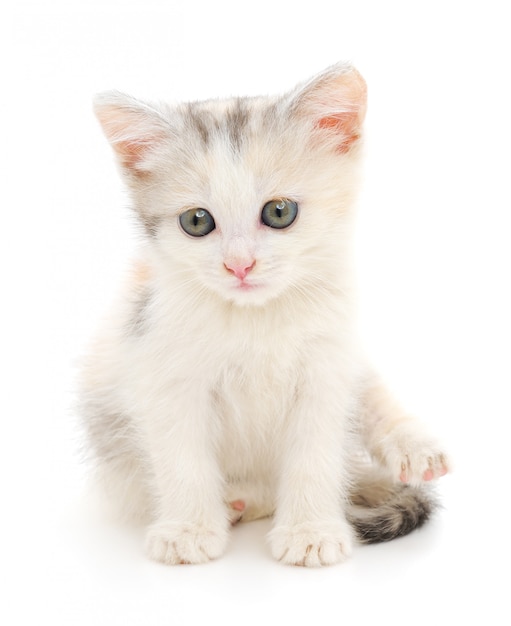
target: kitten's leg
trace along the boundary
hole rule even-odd
[[[160,415],[153,413],[147,433],[147,442],[152,461],[158,504],[158,519],[149,527],[146,544],[149,557],[168,564],[193,563],[203,563],[220,556],[225,550],[228,537],[229,522],[227,509],[223,500],[224,485],[214,452],[215,447],[211,425],[214,420],[209,404],[208,394],[195,389],[192,395],[189,389],[174,390],[172,397],[172,421],[167,414],[168,401],[155,404],[165,408],[165,414]]]
[[[360,418],[361,422],[361,431],[365,445],[372,456],[390,471],[393,478],[402,482],[418,485],[424,481],[430,481],[446,474],[449,470],[449,460],[440,443],[426,431],[420,422],[405,412],[378,378],[374,375],[366,384],[362,392]]]
[[[140,439],[130,416],[121,411],[112,411],[105,396],[97,388],[93,390],[89,389],[82,400],[81,409],[83,419],[90,445],[94,452],[96,464],[94,478],[97,486],[102,494],[110,512],[120,519],[130,523],[147,523],[152,517],[152,508],[151,495],[148,489],[147,467],[144,462],[144,456],[135,443]]]
[[[272,552],[275,558],[287,564],[311,566],[327,565],[342,561],[351,553],[352,529],[345,519],[344,509],[347,482],[343,466],[342,446],[346,444],[346,434],[352,402],[349,391],[343,392],[331,365],[335,358],[328,360],[327,350],[321,350],[319,354],[310,357],[305,374],[307,379],[301,383],[296,404],[288,424],[281,449],[282,459],[280,483],[278,493],[274,527],[269,536]]]

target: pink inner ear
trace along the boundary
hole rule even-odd
[[[349,112],[329,115],[320,119],[317,125],[317,127],[333,131],[339,134],[340,140],[338,151],[342,153],[348,152],[350,148],[360,137],[358,122],[359,122],[359,111]]]
[[[143,161],[144,157],[150,149],[156,142],[156,136],[154,140],[146,139],[119,141],[113,144],[122,164],[126,167],[132,169],[137,169],[137,166]]]
[[[99,104],[96,108],[96,114],[108,139],[115,151],[122,165],[128,169],[137,170],[143,170],[142,163],[147,155],[164,137],[164,132],[160,120],[150,113],[144,110],[113,104]]]
[[[304,114],[315,117],[315,128],[327,131],[337,143],[337,150],[342,153],[348,152],[352,145],[360,138],[362,126],[365,114],[367,94],[365,81],[354,67],[343,65],[338,65],[328,70],[307,86],[302,96],[302,110]]]

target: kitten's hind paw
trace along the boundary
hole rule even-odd
[[[242,500],[235,500],[230,502],[229,503],[229,517],[231,525],[237,524],[243,517],[246,507],[246,503]]]
[[[339,522],[332,524],[318,524],[312,523],[287,526],[278,526],[271,531],[269,538],[273,556],[278,560],[286,564],[299,566],[316,567],[335,564],[343,561],[351,554],[352,536],[351,529],[348,524]]]
[[[222,555],[225,550],[229,534],[225,528],[211,528],[195,523],[159,522],[154,524],[149,528],[146,538],[146,548],[149,558],[169,565],[184,564],[196,564],[205,563]]]

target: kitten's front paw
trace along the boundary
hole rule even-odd
[[[394,477],[402,482],[418,485],[424,481],[430,481],[446,474],[450,468],[449,460],[438,441],[424,433],[417,424],[411,422],[401,424],[393,429],[382,441],[381,450],[384,464],[388,467]]]
[[[146,548],[149,558],[169,565],[182,564],[194,564],[205,563],[222,555],[225,550],[228,538],[228,531],[223,528],[210,528],[200,524],[193,523],[159,522],[154,524],[149,528],[146,538]]]
[[[292,525],[278,526],[271,531],[269,538],[273,556],[278,560],[286,564],[313,567],[336,564],[343,561],[351,554],[352,538],[351,528],[347,523],[337,522],[329,524],[308,523]]]

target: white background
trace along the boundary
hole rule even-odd
[[[327,624],[509,624],[509,517],[510,255],[509,251],[510,173],[510,69],[509,20],[504,1],[352,2],[228,2],[130,0],[70,2],[20,2],[0,15],[1,310],[2,410],[0,421],[1,553],[0,621],[4,624],[143,625],[211,623]],[[402,399],[447,441],[457,470],[438,485],[444,509],[426,529],[389,544],[357,548],[349,563],[321,570],[292,569],[272,562],[264,537],[268,521],[235,528],[227,556],[207,566],[168,568],[146,561],[140,536],[109,524],[87,494],[78,452],[80,441],[72,409],[74,364],[116,287],[137,240],[111,154],[90,109],[95,92],[115,87],[141,97],[186,99],[283,91],[334,62],[348,59],[354,62],[368,81],[367,163],[357,236],[362,331],[376,362]]]

